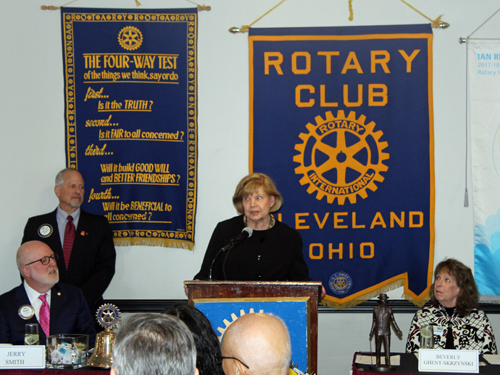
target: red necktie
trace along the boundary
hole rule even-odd
[[[43,300],[42,301],[42,304],[40,308],[39,314],[39,318],[40,324],[47,338],[49,336],[50,330],[50,308],[46,300],[46,294],[42,294],[44,295],[39,295],[39,299]]]
[[[63,249],[64,262],[67,270],[68,266],[75,237],[75,227],[73,223],[73,219],[72,216],[68,215],[67,220],[68,218],[68,221],[66,225],[64,238]]]

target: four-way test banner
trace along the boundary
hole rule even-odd
[[[193,248],[194,244],[197,180],[197,9],[159,9],[143,10],[67,8],[61,8],[64,68],[66,154],[68,166],[79,170],[84,177],[86,190],[85,210],[106,216],[112,227],[116,245],[136,245]]]

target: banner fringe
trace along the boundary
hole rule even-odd
[[[405,293],[403,295],[405,299],[406,299],[410,302],[419,307],[421,307],[430,300],[430,296],[428,293],[422,300],[418,301],[412,296]]]
[[[326,300],[322,300],[320,304],[324,306],[333,307],[339,310],[342,310],[346,308],[352,307],[371,299],[376,297],[379,295],[400,287],[404,285],[404,280],[398,280],[395,282],[390,284],[373,291],[358,298],[342,304],[340,304],[337,302]]]
[[[157,246],[175,248],[180,248],[189,250],[194,251],[194,243],[187,241],[178,240],[172,239],[148,238],[137,238],[115,238],[114,241],[115,246]]]

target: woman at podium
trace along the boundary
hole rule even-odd
[[[433,327],[434,349],[478,350],[482,354],[497,354],[497,348],[491,325],[485,313],[478,309],[479,301],[479,294],[470,268],[455,259],[448,259],[437,264],[434,274],[434,282],[430,289],[431,305],[425,306],[417,311],[412,321],[406,347],[406,352],[417,352],[420,347],[420,337],[421,327],[429,325]]]
[[[200,272],[193,278],[203,280],[260,281],[310,281],[308,273],[308,267],[303,258],[301,236],[296,230],[274,218],[270,213],[276,211],[281,207],[283,200],[270,177],[261,173],[253,173],[243,178],[237,185],[233,198],[233,204],[239,215],[230,219],[218,223],[211,237]]]

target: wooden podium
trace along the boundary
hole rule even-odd
[[[184,283],[187,287],[189,304],[196,307],[205,313],[217,333],[221,338],[228,326],[241,315],[251,312],[259,312],[270,313],[283,319],[288,327],[292,341],[292,361],[299,365],[299,369],[305,372],[306,368],[310,374],[317,374],[318,302],[322,287],[320,282],[244,282],[222,281],[185,281]]]

